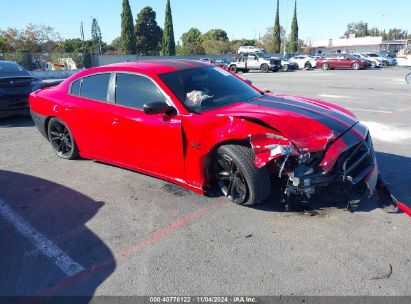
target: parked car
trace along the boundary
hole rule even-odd
[[[380,53],[377,55],[384,59],[385,60],[387,61],[388,65],[389,66],[393,66],[397,65],[397,61],[396,58],[395,58],[391,56],[386,53]]]
[[[49,141],[54,152],[61,158],[70,159],[81,157],[105,162],[158,177],[188,188],[202,194],[206,194],[215,187],[231,201],[240,205],[255,205],[270,196],[274,178],[283,190],[284,196],[278,197],[278,201],[288,202],[290,196],[308,201],[313,195],[336,191],[344,198],[350,210],[354,210],[362,197],[372,195],[377,184],[380,190],[384,185],[380,177],[370,134],[367,128],[348,110],[326,102],[307,98],[262,92],[238,77],[214,65],[198,61],[163,60],[159,61],[131,62],[99,67],[83,71],[65,80],[60,85],[36,91],[30,95],[31,112],[37,128]]]
[[[231,62],[228,69],[233,73],[241,72],[246,73],[252,70],[259,70],[264,73],[268,73],[269,71],[278,72],[281,68],[281,59],[276,59],[260,56],[262,55],[257,53],[255,54],[251,54],[237,58],[236,61]]]
[[[29,110],[28,97],[31,92],[39,87],[42,83],[42,81],[34,77],[22,67],[15,62],[5,61],[0,61],[0,118],[17,115],[29,115]]]
[[[383,66],[387,66],[389,65],[389,61],[386,59],[382,57],[377,54],[373,53],[366,53],[364,54],[368,56],[368,57],[373,58],[380,60]]]
[[[281,67],[282,71],[286,72],[291,71],[297,70],[299,68],[297,63],[295,62],[288,61],[286,58],[282,57],[276,58],[278,57],[272,57],[270,58],[277,59],[281,60]]]
[[[223,68],[228,69],[228,67],[231,62],[231,60],[229,59],[223,58],[225,59],[219,59],[214,62],[214,64],[218,66]]]
[[[334,56],[321,59],[318,60],[316,64],[317,68],[322,68],[323,70],[338,69],[351,69],[351,68],[355,70],[366,69],[367,65],[367,64],[364,60],[355,58],[350,56],[351,55],[343,54],[339,54],[341,55],[336,55]]]
[[[316,66],[317,58],[314,58],[310,56],[304,55],[298,55],[293,57],[292,56],[289,60],[290,62],[294,62],[298,64],[299,69],[315,68]]]
[[[254,46],[240,46],[237,52],[238,55],[243,55],[255,53],[265,53],[265,49],[262,48],[258,48]]]
[[[369,67],[375,68],[379,68],[382,66],[382,62],[378,58],[370,57],[368,55],[357,53],[351,53],[353,54],[348,54],[352,57],[357,58],[355,59],[360,59],[368,63]]]

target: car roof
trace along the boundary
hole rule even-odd
[[[184,60],[180,59],[172,60],[166,59],[164,60],[145,60],[133,62],[125,62],[112,64],[98,67],[87,70],[90,73],[94,73],[98,72],[119,70],[122,71],[138,72],[146,74],[160,74],[167,73],[194,68],[208,66],[214,66],[207,62],[196,60]]]

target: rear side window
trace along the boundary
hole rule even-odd
[[[108,86],[111,74],[107,73],[105,74],[100,74],[87,77],[82,79],[81,87],[80,92],[80,96],[91,99],[96,100],[104,101],[108,101]]]
[[[81,84],[81,80],[76,80],[78,81],[74,81],[71,85],[70,90],[70,94],[77,96],[80,96],[80,90]]]
[[[145,77],[137,75],[129,74],[123,74],[119,73],[116,77],[116,81],[115,98],[116,104],[133,108],[138,109],[143,109],[144,104],[152,102],[166,101],[165,97],[156,85],[149,79]]]

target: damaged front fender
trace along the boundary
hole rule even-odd
[[[255,154],[255,164],[257,168],[261,168],[267,164],[274,159],[276,159],[282,156],[300,156],[299,152],[295,149],[294,145],[287,139],[279,135],[270,133],[266,133],[262,134],[255,134],[250,136],[250,142],[253,150]]]

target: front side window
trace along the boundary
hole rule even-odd
[[[82,79],[81,87],[80,92],[80,96],[83,97],[95,100],[104,101],[108,101],[108,86],[111,74],[109,72],[104,74],[100,74],[86,77]]]
[[[115,102],[120,105],[137,109],[143,109],[144,104],[153,102],[166,101],[165,97],[160,90],[151,80],[146,77],[132,74],[125,74],[119,73],[116,77]]]

